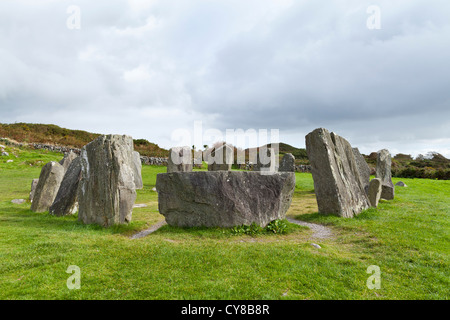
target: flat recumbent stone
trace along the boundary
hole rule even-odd
[[[241,225],[248,225],[255,223],[262,227],[277,219],[284,219],[287,211],[290,206],[295,186],[295,174],[291,172],[276,173],[268,175],[264,175],[258,172],[226,171],[200,171],[196,172],[185,172],[163,173],[157,175],[156,187],[158,191],[159,211],[165,217],[168,224],[173,226],[186,227],[204,226],[209,227],[229,227]]]

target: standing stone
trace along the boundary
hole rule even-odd
[[[142,164],[139,152],[135,151],[133,151],[133,164],[134,178],[135,188],[138,189],[143,189],[142,170]]]
[[[391,168],[391,155],[387,149],[383,149],[377,152],[377,157],[376,174],[376,178],[381,178],[382,188],[381,198],[386,200],[390,200],[394,199],[394,186],[392,181]]]
[[[283,157],[280,164],[279,171],[280,172],[295,172],[295,157],[290,153],[286,153]]]
[[[295,172],[282,172],[269,175],[263,175],[258,172],[238,171],[197,171],[186,173],[162,173],[157,175],[156,186],[158,193],[158,200],[159,212],[165,216],[166,221],[169,225],[183,227],[196,227],[200,226],[213,227],[230,227],[255,223],[262,227],[277,219],[284,219],[291,203],[295,187]]]
[[[169,150],[169,155],[167,167],[167,173],[176,172],[191,172],[193,167],[192,156],[192,152],[189,146],[182,147],[174,147]]]
[[[78,155],[71,151],[70,152],[65,154],[63,159],[59,162],[64,168],[65,172],[67,171],[71,163],[74,159],[78,157]]]
[[[78,197],[77,192],[79,183],[81,176],[81,158],[77,157],[72,161],[65,174],[57,194],[55,200],[49,210],[50,214],[58,216],[70,215],[76,213],[78,209],[78,203],[77,201]]]
[[[352,148],[359,174],[359,178],[361,183],[364,187],[366,193],[367,195],[369,187],[370,179],[370,168],[366,161],[365,162],[364,156],[360,153],[358,148]]]
[[[259,148],[258,156],[257,158],[257,162],[253,169],[254,171],[265,172],[269,174],[272,173],[277,172],[279,171],[278,154],[278,146],[276,149],[271,147],[264,146]]]
[[[56,196],[60,186],[62,180],[64,176],[64,170],[63,166],[56,162],[53,161],[48,163],[42,168],[38,183],[36,187],[31,208],[32,211],[37,212],[43,212],[48,211],[54,200]]]
[[[306,148],[311,167],[318,207],[321,214],[334,214],[344,217],[352,217],[358,214],[371,206],[359,177],[359,173],[358,169],[351,145],[348,141],[334,133],[329,133],[325,128],[320,128],[313,131],[306,136]]]
[[[29,200],[32,201],[35,193],[36,187],[39,181],[39,179],[33,179],[31,185],[31,191],[29,196]]]
[[[382,188],[381,179],[377,178],[375,178],[370,181],[368,191],[368,196],[371,207],[377,207],[380,199],[381,197]]]
[[[86,224],[97,224],[106,227],[116,224],[127,223],[131,221],[132,210],[136,197],[133,166],[133,141],[130,136],[120,135],[102,135],[95,140],[83,147],[81,151],[81,179],[78,191],[79,212],[78,215],[80,221]]]
[[[233,163],[234,158],[234,150],[231,146],[227,144],[223,144],[223,145],[213,149],[208,158],[208,171],[230,171]]]

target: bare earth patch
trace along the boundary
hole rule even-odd
[[[149,228],[138,233],[137,233],[130,237],[130,239],[136,239],[144,237],[154,232],[163,226],[167,224],[164,220],[153,225]]]
[[[287,217],[287,220],[292,223],[299,225],[305,226],[309,228],[313,231],[311,238],[324,239],[330,238],[333,235],[331,229],[322,225],[302,221]]]

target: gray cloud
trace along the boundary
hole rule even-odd
[[[137,138],[146,138],[166,147],[172,146],[171,133],[178,128],[192,128],[195,120],[202,120],[205,126],[224,130],[228,128],[278,128],[283,141],[298,147],[304,146],[304,135],[316,127],[326,127],[345,137],[367,153],[386,147],[397,152],[416,154],[428,150],[436,150],[450,157],[450,76],[449,70],[450,42],[450,5],[443,1],[435,1],[432,6],[421,1],[296,1],[285,0],[213,1],[200,0],[184,1],[92,1],[31,1],[1,1],[0,9],[0,122],[25,121],[47,123],[104,133],[114,132],[131,134]],[[374,4],[381,8],[381,30],[370,30],[366,27],[367,7]],[[81,30],[70,30],[66,27],[67,7],[73,4],[81,8]]]

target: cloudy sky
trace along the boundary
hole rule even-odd
[[[225,129],[279,129],[279,140],[303,148],[305,134],[316,128],[324,127],[346,138],[364,154],[387,147],[393,154],[401,152],[415,155],[433,150],[450,157],[450,2],[437,0],[431,2],[412,0],[381,1],[347,0],[336,1],[308,0],[193,0],[111,1],[1,0],[0,5],[0,123],[27,122],[56,124],[63,127],[101,133],[119,133],[147,139],[167,148],[180,143],[175,138],[182,128],[193,132],[194,124],[201,121],[203,129],[215,129],[225,133]]]

